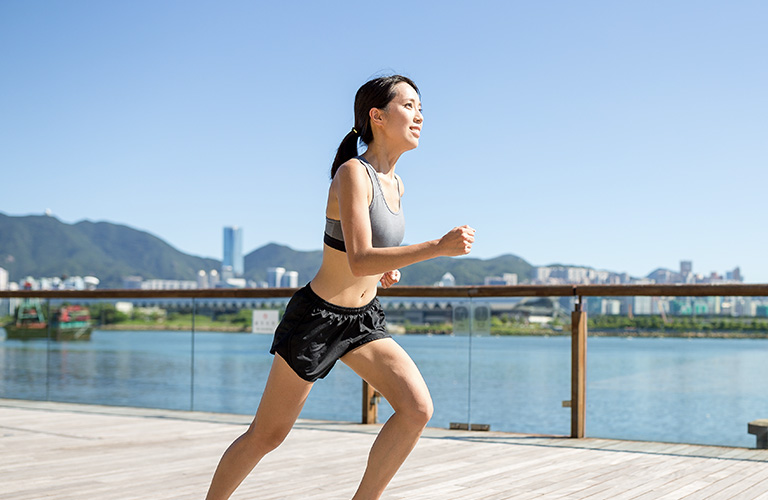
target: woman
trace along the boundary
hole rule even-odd
[[[401,247],[404,231],[401,198],[404,192],[402,180],[395,173],[395,166],[401,154],[418,146],[423,119],[418,88],[409,78],[395,75],[370,80],[358,90],[355,100],[355,126],[342,141],[332,167],[326,214],[325,242],[321,267],[310,283],[294,295],[276,332],[271,352],[276,354],[257,413],[249,429],[230,446],[221,459],[208,493],[208,500],[227,499],[263,456],[280,445],[297,419],[315,380],[325,377],[339,358],[384,396],[395,411],[381,430],[371,449],[366,470],[353,500],[378,499],[391,479],[415,445],[432,414],[432,402],[426,384],[414,363],[401,347],[386,333],[383,310],[375,297],[378,283],[386,289],[400,280],[399,268],[434,257],[463,255],[469,252],[474,241],[474,229],[464,226],[454,228],[440,239]],[[358,156],[358,138],[368,146],[365,154]]]

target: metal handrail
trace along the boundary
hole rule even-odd
[[[377,295],[391,297],[512,297],[603,296],[768,296],[768,284],[644,284],[642,285],[505,285],[436,287],[414,286],[396,286],[391,288],[378,290]],[[216,288],[210,289],[168,290],[118,289],[74,290],[32,290],[0,291],[0,298],[22,298],[27,297],[69,299],[168,298],[265,298],[290,297],[298,288]]]

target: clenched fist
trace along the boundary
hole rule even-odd
[[[400,281],[401,274],[399,270],[394,270],[384,273],[381,278],[380,282],[383,288],[388,288]]]
[[[440,239],[438,244],[443,255],[448,256],[454,256],[465,255],[469,253],[475,240],[475,229],[467,225],[455,227]]]

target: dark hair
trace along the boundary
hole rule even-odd
[[[384,109],[396,96],[395,86],[400,83],[407,83],[419,94],[419,89],[413,81],[407,77],[400,75],[391,75],[370,80],[361,86],[356,93],[354,105],[354,127],[344,138],[338,148],[331,170],[331,178],[333,178],[340,165],[358,155],[358,139],[367,145],[373,141],[373,136],[369,121],[369,111],[373,108]]]

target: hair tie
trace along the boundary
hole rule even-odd
[[[358,132],[353,126],[352,131],[355,135],[358,135]]]

